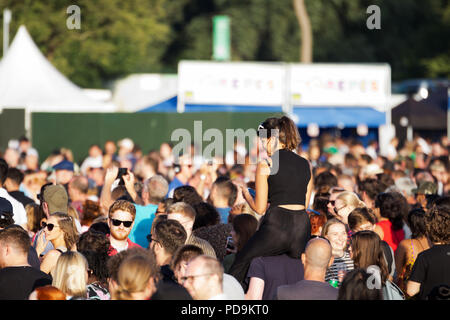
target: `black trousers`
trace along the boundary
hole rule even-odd
[[[311,234],[311,227],[309,217],[305,210],[290,210],[275,206],[270,207],[262,219],[259,229],[236,255],[234,262],[230,269],[229,273],[235,277],[241,284],[246,292],[248,288],[248,283],[246,276],[250,265],[253,258],[264,256],[273,256],[286,254],[293,258],[300,258],[305,249],[306,245],[310,238]]]

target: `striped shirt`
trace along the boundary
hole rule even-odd
[[[354,269],[354,266],[353,261],[350,257],[349,253],[347,252],[346,251],[342,257],[335,257],[334,260],[333,264],[328,268],[325,277],[325,281],[327,282],[331,280],[339,280],[338,274],[339,270],[344,270],[344,274]]]

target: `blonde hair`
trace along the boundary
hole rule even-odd
[[[175,202],[175,203],[169,206],[166,211],[168,213],[166,214],[177,213],[181,214],[185,217],[190,219],[195,220],[196,214],[196,212],[192,206],[184,202]]]
[[[46,217],[44,213],[38,204],[34,203],[30,203],[25,206],[25,207],[27,218],[27,230],[35,233],[41,229],[41,225],[40,224],[42,219]]]
[[[332,218],[328,220],[327,221],[323,227],[321,233],[321,237],[326,237],[328,233],[330,227],[335,224],[342,224],[344,227],[345,229],[345,223],[344,223],[340,220],[336,218]]]
[[[346,206],[350,206],[354,208],[361,208],[366,207],[366,204],[362,201],[359,198],[356,193],[349,191],[346,191],[342,192],[337,196],[336,200],[340,200],[344,202]]]
[[[134,300],[133,294],[145,291],[151,279],[157,279],[159,270],[156,264],[156,260],[153,256],[145,254],[133,254],[126,258],[120,265],[117,277],[117,288],[111,293],[114,300]]]
[[[88,262],[81,253],[73,251],[69,251],[61,254],[52,273],[53,279],[52,285],[59,289],[67,295],[79,297],[86,297],[87,293],[87,287],[86,289],[87,279]]]
[[[73,218],[79,220],[79,214],[78,212],[74,207],[70,206],[69,205],[67,214]]]

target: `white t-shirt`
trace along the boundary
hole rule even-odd
[[[26,212],[24,207],[21,203],[11,196],[9,194],[6,189],[2,188],[0,188],[0,197],[2,197],[8,200],[11,204],[13,208],[13,215],[14,223],[22,226],[27,224],[27,217]]]

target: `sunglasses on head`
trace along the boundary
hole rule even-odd
[[[52,231],[54,227],[58,227],[55,225],[51,223],[49,224],[45,223],[47,222],[42,222],[41,224],[43,228],[47,228],[48,231]]]
[[[117,227],[121,225],[122,223],[123,225],[123,226],[127,228],[131,227],[131,226],[133,222],[134,221],[124,221],[116,219],[111,219],[113,225]]]

